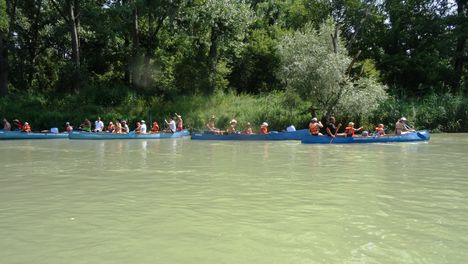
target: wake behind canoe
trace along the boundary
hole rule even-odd
[[[109,133],[101,132],[97,133],[77,131],[69,134],[69,138],[75,140],[116,140],[121,139],[119,140],[138,139],[159,139],[178,138],[191,135],[189,134],[191,133],[187,130],[171,133],[165,133],[143,134],[137,134],[133,133],[123,134]]]
[[[417,131],[400,135],[369,136],[369,137],[358,136],[352,137],[336,137],[332,141],[332,137],[324,136],[316,136],[308,135],[302,138],[301,142],[305,144],[343,144],[376,143],[385,143],[404,142],[408,142],[429,141],[430,135],[427,130],[420,130],[422,131]]]

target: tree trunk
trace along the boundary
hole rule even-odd
[[[81,78],[80,73],[80,57],[78,28],[79,24],[79,19],[76,15],[75,10],[75,5],[79,4],[78,0],[73,1],[69,0],[67,9],[68,7],[69,24],[71,36],[72,43],[72,52],[73,72],[73,76],[72,85],[73,91],[78,92],[80,89]]]
[[[458,32],[456,48],[454,58],[454,71],[455,73],[453,81],[453,88],[460,93],[463,93],[464,88],[461,85],[464,68],[465,54],[465,47],[467,38],[466,34],[463,34],[467,29],[463,27],[467,25],[466,21],[467,17],[465,8],[466,0],[457,0],[458,26],[459,27]]]

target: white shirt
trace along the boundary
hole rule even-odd
[[[288,131],[286,132],[291,132],[296,131],[296,127],[295,129],[294,125],[289,125],[291,126],[288,126],[286,130]]]
[[[95,123],[95,130],[98,131],[102,131],[104,126],[104,123],[101,121],[96,120]]]
[[[145,123],[143,123],[142,122],[141,127],[140,133],[144,134],[147,133],[147,127]]]
[[[168,125],[172,132],[175,132],[176,130],[176,124],[174,120],[171,120]]]

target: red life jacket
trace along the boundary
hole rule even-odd
[[[345,128],[345,132],[347,136],[352,136],[350,137],[354,136],[355,132],[354,128],[350,126],[349,126]]]
[[[160,130],[160,128],[157,122],[154,122],[151,130],[153,131],[151,132],[159,132]]]

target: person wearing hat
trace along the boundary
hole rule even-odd
[[[322,135],[320,132],[320,129],[324,127],[323,126],[321,122],[315,117],[313,118],[312,118],[309,124],[309,130],[310,134],[315,136]]]
[[[141,125],[140,133],[142,134],[146,134],[147,132],[147,127],[145,121],[146,120],[142,120],[140,121]]]
[[[11,131],[11,125],[6,118],[3,118],[3,130],[6,131]]]
[[[71,133],[73,131],[73,127],[71,126],[69,122],[66,122],[65,127],[65,132]]]
[[[358,129],[354,128],[354,124],[353,122],[349,122],[347,127],[345,129],[345,136],[350,137],[351,137],[355,136],[355,132],[359,131],[363,128],[362,127],[356,128]]]
[[[177,119],[176,130],[177,131],[182,131],[183,129],[183,121],[181,115],[178,115],[176,112],[175,114]]]
[[[243,134],[249,135],[253,134],[252,127],[251,128],[251,123],[249,122],[247,122],[246,126],[242,133]]]
[[[31,127],[28,122],[25,122],[23,128],[22,127],[22,132],[26,132],[28,133],[32,131]]]
[[[215,127],[215,117],[216,116],[212,115],[207,124],[206,125],[207,129],[208,127],[208,133],[217,134],[221,133],[219,129]]]
[[[173,133],[176,132],[176,124],[173,118],[171,117],[169,117],[169,123],[165,118],[165,122],[168,127],[165,130],[165,132],[169,133]]]
[[[14,130],[17,131],[22,131],[23,129],[23,124],[17,119],[15,119],[11,122],[13,122]]]
[[[263,122],[260,127],[260,134],[268,134],[268,123],[264,122]]]
[[[233,118],[230,122],[230,124],[228,128],[227,129],[227,133],[230,134],[235,134],[237,133],[236,129],[237,121],[234,119]]]
[[[405,134],[410,132],[414,132],[414,129],[410,128],[407,124],[407,119],[404,117],[402,117],[396,122],[395,127],[395,134],[398,135]]]

